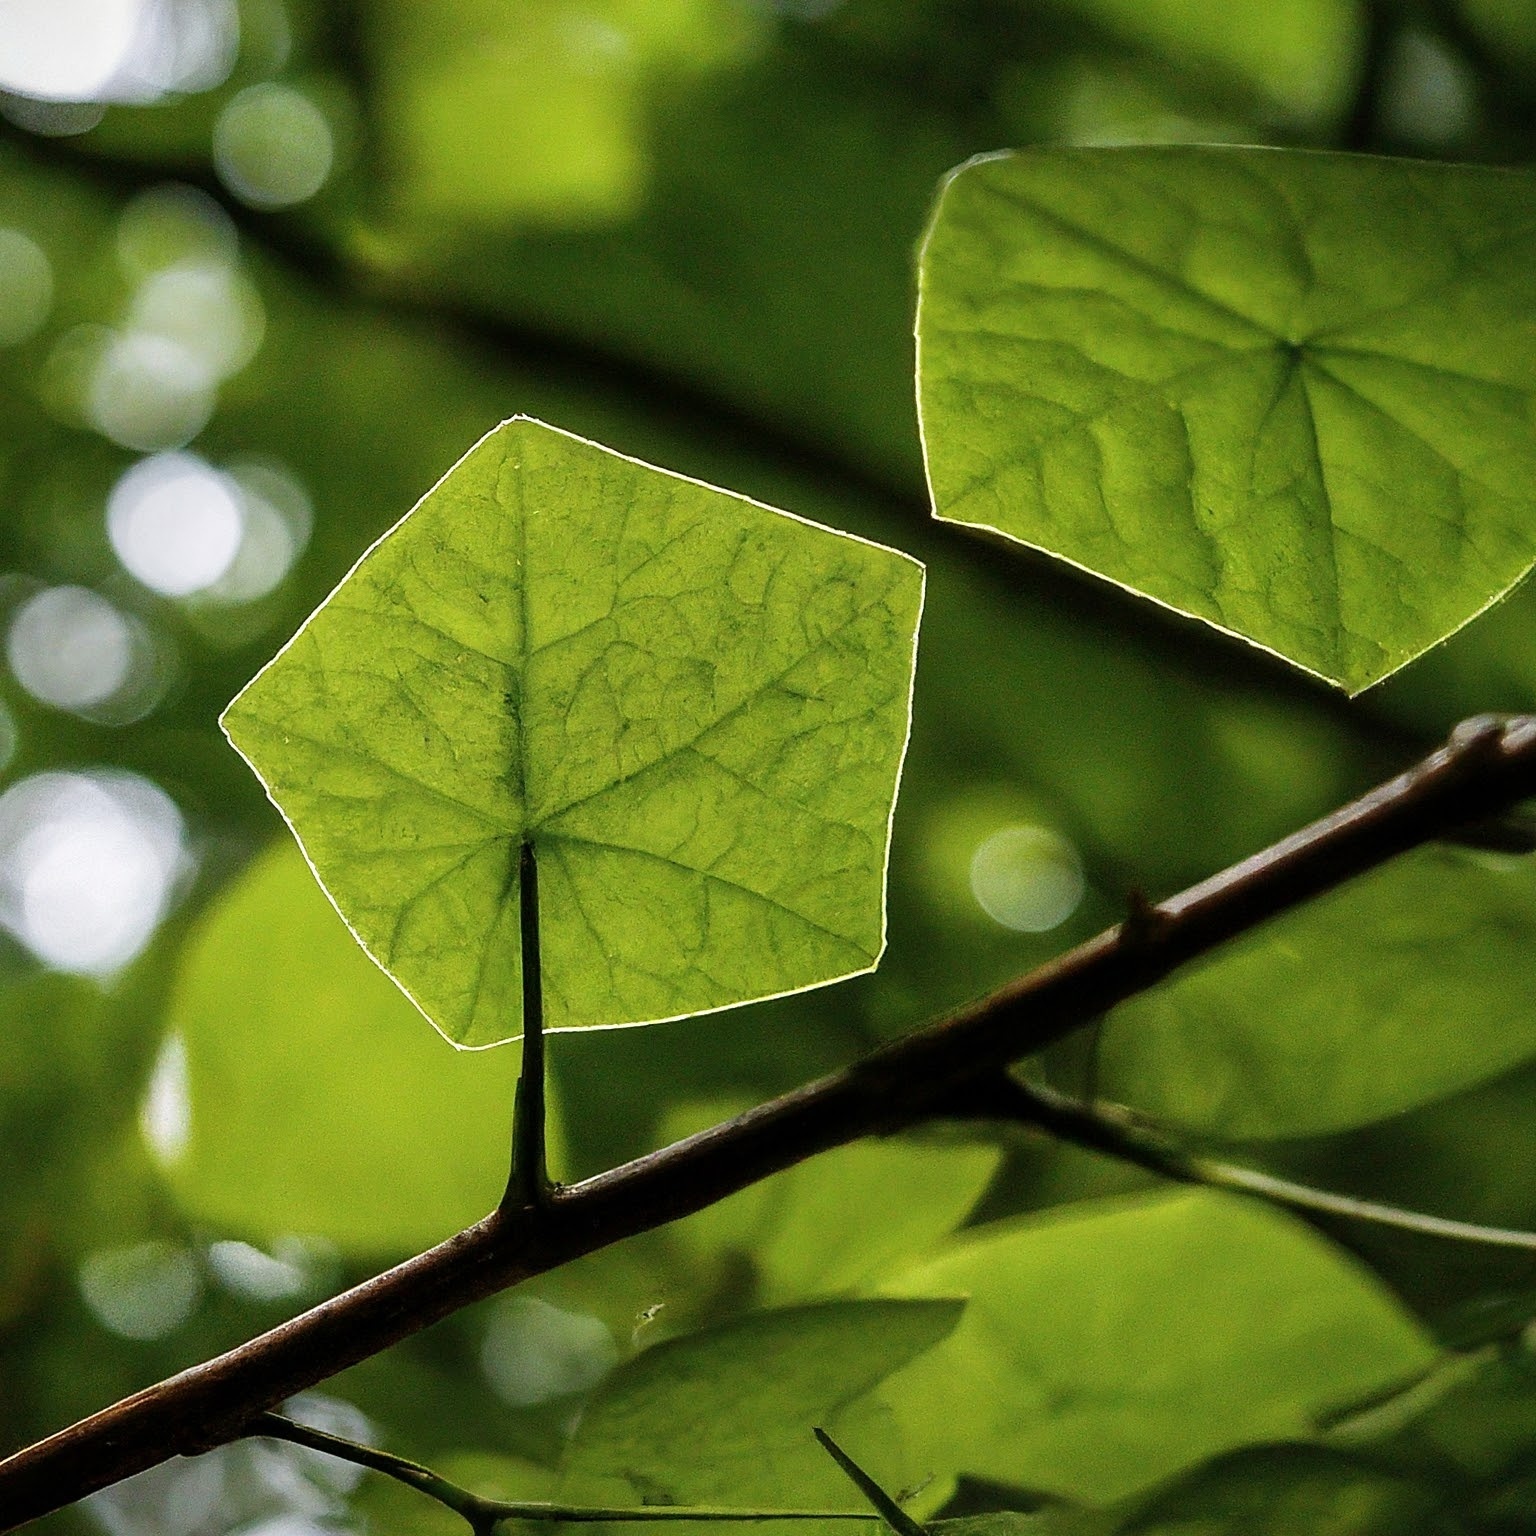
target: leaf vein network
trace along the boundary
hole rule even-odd
[[[738,717],[781,685],[791,674],[887,601],[888,594],[883,591],[848,618],[821,636],[776,675],[761,682],[734,705],[700,728],[693,736],[666,749],[660,756],[558,806],[529,818],[530,831],[546,829],[552,821],[669,763],[680,754],[694,748],[713,732]]]
[[[1282,340],[1260,321],[1235,309],[1223,301],[1195,286],[1180,274],[1168,271],[1116,243],[1102,233],[1079,224],[1014,187],[988,180],[981,183],[989,193],[1038,218],[1061,233],[1119,264],[1124,268],[1228,321],[1234,321],[1267,340]]]
[[[761,902],[796,920],[814,931],[849,947],[865,958],[869,957],[869,951],[856,940],[827,926],[806,914],[769,895],[716,872],[699,868],[655,851],[607,841],[599,841],[561,832],[550,832],[545,835],[567,845],[583,845],[614,853],[627,854],[654,861],[727,888]]]

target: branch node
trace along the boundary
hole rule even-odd
[[[1127,894],[1127,912],[1118,929],[1117,946],[1128,954],[1141,955],[1153,952],[1174,924],[1171,914],[1150,900],[1142,889],[1133,886]]]
[[[1463,720],[1454,727],[1449,738],[1448,747],[1457,763],[1471,766],[1486,760],[1503,745],[1506,731],[1517,717],[1493,713],[1483,713]]]

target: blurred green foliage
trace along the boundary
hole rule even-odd
[[[1520,164],[1536,148],[1536,21],[1529,6],[1469,0],[1124,5],[1115,0],[452,0],[246,0],[157,8],[179,31],[115,64],[81,0],[51,55],[8,20],[0,45],[0,773],[0,972],[8,1006],[0,1068],[0,1437],[14,1446],[270,1324],[494,1201],[513,1063],[417,1057],[440,1047],[357,956],[275,843],[288,834],[214,726],[218,711],[376,538],[496,421],[526,411],[630,453],[910,551],[930,567],[913,739],[894,833],[888,957],[872,977],[714,1018],[554,1041],[565,1176],[583,1175],[839,1063],[1115,921],[1132,889],[1160,895],[1266,843],[1382,776],[1466,713],[1536,706],[1536,599],[1525,589],[1356,704],[1033,555],[928,521],[912,397],[913,253],[939,176],[971,153],[1038,143],[1245,141]],[[597,1434],[640,1389],[678,1458],[706,1424],[736,1445],[748,1399],[764,1434],[837,1405],[849,1449],[895,1481],[937,1473],[921,1512],[1038,1511],[1045,1495],[1131,1499],[1108,1512],[989,1516],[985,1530],[1260,1530],[1255,1504],[1313,1530],[1531,1530],[1530,1260],[1330,1220],[1323,1235],[1204,1196],[1084,1204],[1147,1182],[1092,1155],[1012,1136],[1000,1144],[908,1142],[841,1153],[672,1232],[649,1235],[449,1321],[331,1385],[385,1443],[530,1497],[601,1464]],[[1469,1219],[1536,1227],[1535,1090],[1515,972],[1472,976],[1529,931],[1528,876],[1461,861],[1498,918],[1476,967],[1406,866],[1381,878],[1413,920],[1382,925],[1420,1012],[1362,985],[1360,953],[1328,944],[1277,1011],[1259,939],[1248,985],[1159,1026],[1054,1051],[1051,1074],[1122,1095],[1291,1177]],[[56,1530],[215,1536],[283,1518],[292,1529],[434,1529],[435,1515],[284,1452],[245,1445],[59,1516]],[[871,1397],[758,1401],[820,1338],[780,1309],[890,1289],[986,1302]],[[1080,903],[1043,932],[999,923],[975,883],[977,849],[1018,827],[1047,832],[1082,868]],[[815,1457],[797,1442],[781,1478],[765,1462],[755,1496],[809,1502]],[[703,1407],[691,1384],[727,1338],[740,1382]],[[1455,998],[1455,1040],[1389,1043],[1406,1020],[1446,1013]],[[657,1487],[691,1498],[704,1474],[679,1460]],[[1009,1263],[970,1275],[966,1256],[995,1245]],[[1344,1411],[1384,1395],[1391,1425]]]

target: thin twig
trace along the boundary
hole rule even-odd
[[[1536,1252],[1536,1232],[1492,1226],[1443,1217],[1302,1185],[1257,1170],[1199,1157],[1193,1164],[1200,1182],[1249,1194],[1298,1210],[1338,1216],[1456,1241]]]
[[[953,1103],[952,1110],[972,1118],[1017,1122],[1042,1130],[1061,1140],[1096,1151],[1173,1181],[1233,1190],[1300,1212],[1343,1217],[1447,1239],[1536,1252],[1536,1232],[1471,1223],[1316,1188],[1191,1151],[1164,1130],[1114,1108],[1075,1100],[1039,1083],[1024,1083],[1003,1072]]]
[[[419,1464],[369,1446],[340,1437],[293,1420],[274,1412],[264,1412],[251,1420],[240,1432],[240,1438],[275,1438],[326,1454],[387,1476],[412,1488],[462,1516],[478,1535],[487,1525],[483,1499]]]
[[[276,1438],[341,1459],[389,1477],[442,1504],[466,1520],[476,1536],[486,1536],[500,1523],[513,1519],[555,1523],[708,1522],[783,1522],[812,1520],[869,1521],[878,1517],[864,1511],[828,1510],[772,1510],[690,1505],[589,1506],[540,1501],[511,1501],[482,1497],[411,1460],[294,1421],[269,1411],[256,1417],[242,1432],[242,1437]]]
[[[0,1462],[0,1531],[10,1530],[178,1454],[192,1454],[237,1437],[255,1416],[475,1301],[597,1249],[692,1213],[822,1151],[950,1115],[969,1084],[995,1077],[1001,1066],[1042,1049],[1233,937],[1427,841],[1536,795],[1536,717],[1484,717],[1460,725],[1446,746],[1352,804],[1154,908],[1131,940],[1115,927],[989,995],[831,1075],[676,1144],[552,1194],[546,1207],[502,1209],[434,1248],[211,1360],[146,1389]]]
[[[552,1192],[547,1170],[546,1135],[546,1072],[541,963],[537,864],[533,842],[524,839],[520,847],[518,877],[519,882],[523,1037],[521,1066],[515,1095],[512,1158],[508,1184],[502,1203],[504,1208],[510,1205],[543,1206]]]

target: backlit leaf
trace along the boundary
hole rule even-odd
[[[288,839],[269,849],[208,911],[187,943],[168,1012],[168,1025],[183,1061],[181,1082],[166,1084],[158,1148],[171,1184],[190,1215],[262,1241],[294,1232],[321,1236],[346,1250],[366,1255],[400,1253],[441,1239],[491,1210],[505,1182],[517,1053],[456,1054],[422,1029],[411,1007],[357,949]]]
[[[666,1502],[790,1508],[863,1509],[858,1495],[812,1437],[813,1426],[833,1427],[886,1377],[941,1341],[955,1326],[963,1305],[955,1301],[844,1301],[758,1313],[726,1325],[656,1344],[614,1372],[586,1408],[566,1457],[561,1496],[585,1502]],[[883,1424],[871,1469],[881,1478],[905,1476],[888,1425]],[[861,1438],[856,1445],[862,1461],[866,1448]]]
[[[1536,557],[1536,181],[1504,170],[1273,150],[1170,147],[1023,151],[970,162],[946,183],[923,253],[918,331],[920,408],[934,506],[940,518],[996,530],[1268,649],[1354,693],[1369,686],[1457,630],[1521,579]]]
[[[750,1265],[762,1304],[778,1305],[852,1291],[931,1249],[957,1227],[980,1198],[997,1169],[1001,1154],[994,1146],[941,1143],[894,1137],[854,1142],[798,1164],[674,1224],[669,1231],[687,1256],[687,1270],[701,1278],[732,1262]],[[718,1112],[697,1124],[694,1116],[672,1116],[663,1122],[660,1140],[669,1142],[726,1116]]]
[[[482,1046],[520,1032],[519,845],[531,840],[538,858],[545,1016],[552,1029],[667,1019],[812,986],[872,969],[884,946],[884,877],[891,810],[907,732],[922,569],[907,557],[623,457],[523,417],[491,432],[377,545],[225,713],[224,726],[292,825],[319,877],[363,945],[451,1040]]]

